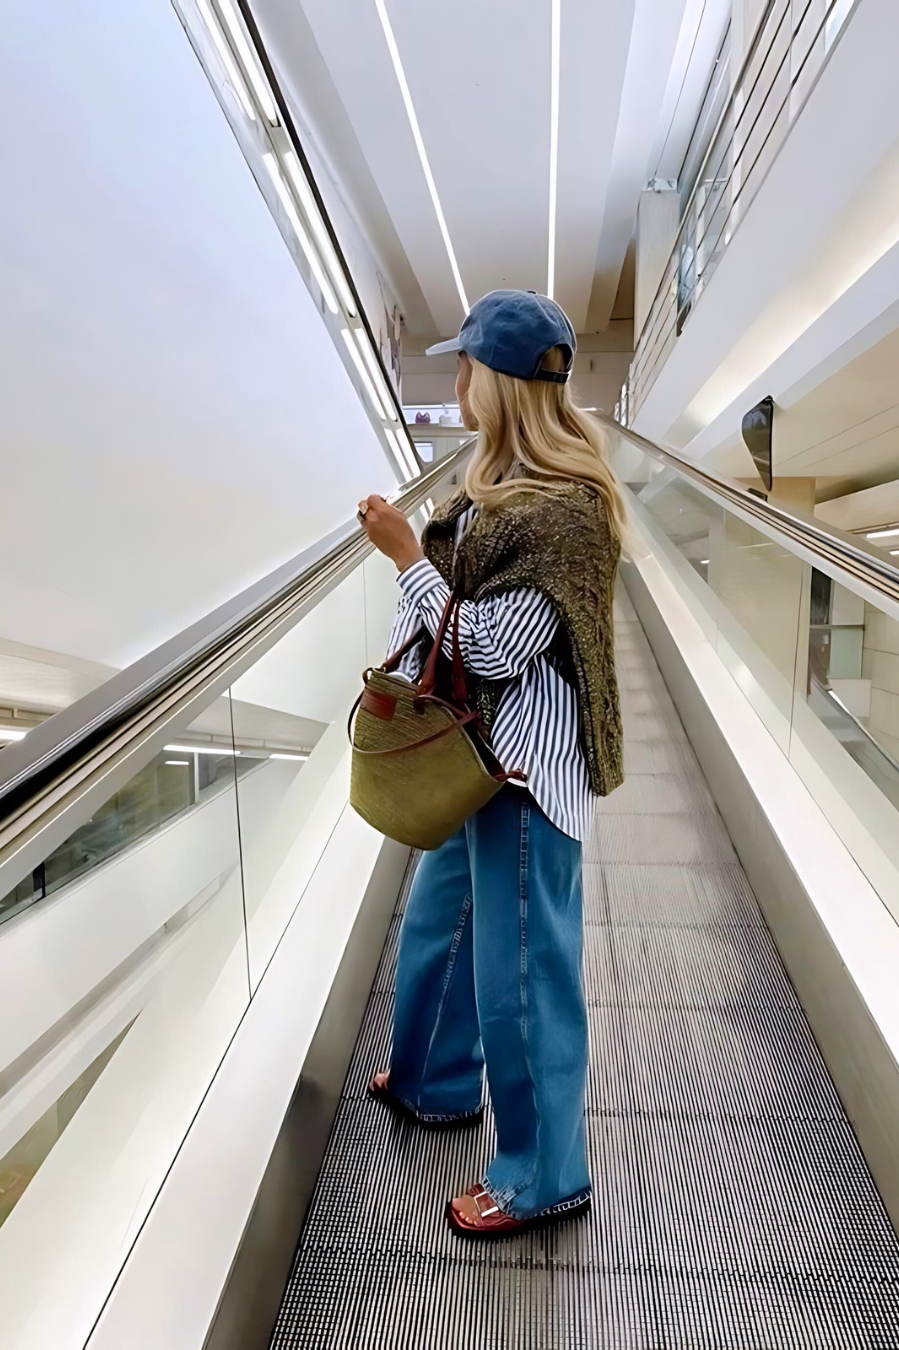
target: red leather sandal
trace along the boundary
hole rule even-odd
[[[439,1130],[447,1130],[473,1127],[479,1125],[483,1117],[483,1107],[479,1108],[476,1112],[455,1116],[447,1116],[419,1114],[388,1089],[389,1071],[375,1072],[369,1083],[368,1091],[371,1096],[398,1114],[407,1118],[426,1129]]]
[[[461,1236],[477,1238],[499,1238],[553,1225],[586,1212],[590,1207],[590,1196],[585,1196],[561,1203],[527,1219],[518,1219],[502,1210],[480,1184],[474,1184],[463,1195],[448,1201],[447,1218],[453,1230]]]

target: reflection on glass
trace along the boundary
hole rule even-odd
[[[809,707],[836,740],[895,807],[899,808],[899,623],[817,570],[812,571],[808,674],[806,692]]]
[[[14,890],[0,899],[0,922],[41,900],[155,831],[181,812],[187,811],[220,784],[231,784],[235,773],[244,773],[251,764],[252,748],[234,755],[231,747],[198,739],[189,744],[171,745],[98,809],[92,818],[40,864]]]
[[[251,983],[255,989],[311,877],[340,813],[346,808],[347,718],[362,686],[362,671],[381,660],[398,598],[395,566],[377,555],[361,565],[233,685],[232,692],[235,743],[242,747],[254,741],[258,749],[252,768],[240,776],[238,791]],[[302,758],[269,753],[277,747]]]
[[[41,870],[45,900],[28,905],[0,928],[0,1300],[3,1344],[61,1345],[59,1318],[74,1306],[100,1307],[203,1099],[250,998],[235,785],[251,772],[252,757],[230,739],[231,711],[227,697],[182,732],[44,860]]]

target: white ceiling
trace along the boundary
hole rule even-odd
[[[170,5],[154,0],[99,0],[84,9],[59,0],[12,0],[0,61],[0,130],[4,170],[4,202],[0,217],[0,379],[3,528],[0,534],[0,637],[121,667],[348,519],[362,492],[387,490],[395,481],[364,410]]]
[[[890,481],[899,474],[899,399],[896,372],[899,367],[899,330],[892,332],[788,406],[776,406],[773,445],[775,474],[787,477],[816,477],[819,502]],[[708,464],[729,475],[753,474],[750,456],[739,436],[730,438],[707,458]]]
[[[550,140],[551,0],[460,0],[438,7],[415,0],[385,0],[468,299],[500,286],[547,288]],[[730,0],[561,0],[561,25],[556,294],[580,331],[606,328],[635,222],[638,194],[652,175],[675,176],[680,165],[730,9]],[[463,313],[374,0],[300,0],[288,10],[281,0],[253,0],[262,34],[286,90],[300,102],[371,239],[386,248],[385,268],[397,281],[411,331],[427,335],[455,333]]]

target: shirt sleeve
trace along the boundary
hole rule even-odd
[[[537,589],[518,589],[479,601],[462,601],[459,614],[459,640],[465,666],[474,674],[491,679],[511,678],[520,675],[531,661],[548,647],[558,627],[558,616],[551,601]],[[399,580],[404,599],[413,606],[425,627],[434,638],[451,591],[435,567],[426,560],[420,560],[401,574]],[[451,635],[447,635],[443,643],[445,655],[451,656]]]
[[[400,601],[387,644],[386,654],[389,658],[411,641],[413,637],[424,629],[424,622],[418,606],[404,593]],[[422,646],[419,642],[402,658],[395,673],[411,680],[417,679],[422,663]]]

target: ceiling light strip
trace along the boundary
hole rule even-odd
[[[411,478],[417,477],[420,470],[408,440],[402,433],[392,429],[386,429],[386,435],[400,465]]]
[[[312,272],[318,284],[327,307],[333,315],[338,313],[338,307],[334,292],[327,278],[317,255],[312,247],[275,156],[271,151],[263,154],[263,160],[277,195],[296,235]]]
[[[273,125],[279,125],[279,116],[277,107],[266,77],[259,64],[258,57],[248,41],[243,28],[242,19],[238,16],[232,0],[216,0],[244,70],[264,116]]]
[[[353,330],[365,363],[368,367],[381,401],[385,409],[387,419],[394,421],[398,420],[393,398],[389,391],[371,342],[365,330],[360,327]]]
[[[218,757],[239,757],[241,752],[230,747],[208,745],[196,746],[177,744],[171,744],[164,747],[166,753],[185,753],[199,755],[210,755]]]
[[[874,540],[894,537],[899,536],[899,527],[891,527],[867,533],[866,538],[870,540]]]
[[[211,37],[229,80],[246,114],[252,121],[256,121],[256,115],[245,83],[223,34],[219,24],[207,0],[197,0],[198,8]]]
[[[460,272],[427,154],[397,45],[385,5],[384,0],[375,0],[375,4],[385,37],[426,181],[458,293],[465,313],[470,309]]]
[[[312,230],[331,278],[334,283],[347,314],[355,318],[357,311],[356,302],[344,271],[305,175],[295,152],[291,149],[284,154],[284,161],[289,177]]]
[[[549,201],[547,294],[552,299],[554,291],[555,275],[558,167],[560,83],[561,0],[551,0],[551,83],[550,138]]]
[[[382,421],[386,419],[386,415],[375,387],[364,362],[358,345],[351,331],[347,328],[342,328],[342,337],[368,397],[377,415]]]

